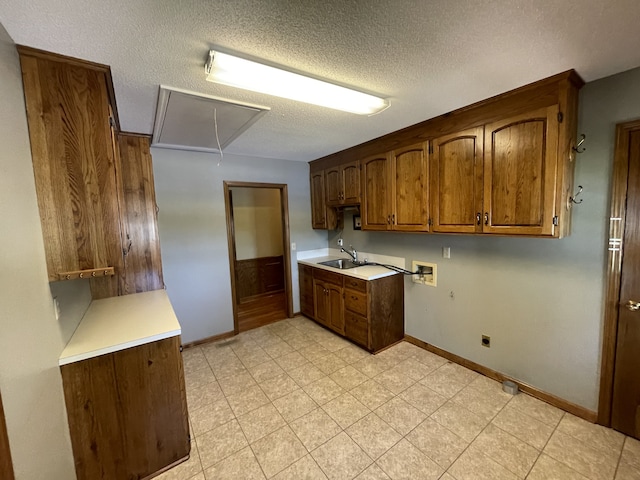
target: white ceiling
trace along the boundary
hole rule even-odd
[[[159,84],[271,107],[271,111],[225,149],[225,153],[308,161],[573,67],[587,82],[640,66],[640,0],[194,0],[3,0],[0,6],[0,21],[16,43],[111,65],[122,130],[152,133]],[[375,117],[360,116],[275,98],[206,82],[203,67],[208,51],[212,46],[262,59],[390,98],[392,107]]]

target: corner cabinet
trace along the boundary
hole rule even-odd
[[[154,188],[148,137],[118,132],[114,97],[109,67],[25,47],[19,47],[37,197],[43,234],[49,282],[80,278],[90,279],[93,299],[163,288]]]
[[[369,351],[375,353],[403,339],[404,335],[404,284],[402,276],[396,274],[368,281],[299,263],[299,270],[301,305],[301,312],[318,323],[345,337]],[[309,308],[309,299],[313,299],[313,312]]]

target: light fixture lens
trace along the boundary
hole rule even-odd
[[[208,81],[321,106],[363,115],[369,115],[377,113],[387,108],[389,104],[387,100],[368,94],[269,66],[211,50],[209,60],[205,66]]]

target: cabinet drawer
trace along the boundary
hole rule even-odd
[[[349,311],[345,311],[345,333],[348,338],[366,348],[369,348],[368,341],[368,322],[366,318]]]
[[[345,290],[345,308],[352,311],[360,314],[367,317],[367,298],[366,294],[359,292],[351,290]]]
[[[343,281],[342,280],[343,276],[340,274],[316,268],[313,268],[313,278],[319,280],[320,280],[342,286]]]
[[[365,293],[367,288],[367,281],[344,275],[344,287],[350,289]]]

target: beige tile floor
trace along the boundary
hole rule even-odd
[[[509,396],[494,381],[405,342],[373,356],[301,316],[244,333],[231,339],[185,350],[184,360],[192,439],[191,459],[158,477],[163,480],[290,479],[387,479],[500,480],[504,479],[621,480],[640,480],[640,443],[617,432],[587,422],[524,394]]]

